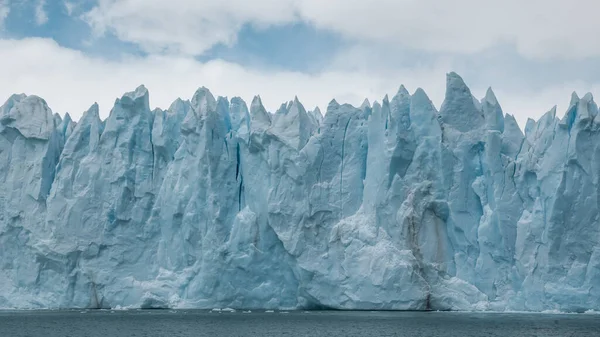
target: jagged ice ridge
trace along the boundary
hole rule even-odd
[[[476,100],[458,74],[449,73],[445,100],[439,113],[421,88],[410,95],[403,86],[392,99],[356,107],[331,101],[323,117],[318,109],[307,111],[297,99],[281,106],[275,114],[268,113],[257,96],[248,107],[241,98],[216,98],[205,88],[200,88],[190,101],[177,99],[168,110],[150,110],[148,91],[142,86],[116,100],[109,117],[102,122],[95,103],[77,123],[52,112],[44,100],[36,96],[14,95],[0,108],[0,308],[69,308],[162,307],[185,308],[293,308],[577,311],[600,310],[600,116],[590,93],[580,99],[574,94],[564,118],[558,119],[554,108],[537,121],[529,120],[523,134],[512,115],[504,115],[491,89],[482,100]]]

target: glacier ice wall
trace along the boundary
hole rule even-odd
[[[77,122],[53,113],[42,98],[15,94],[0,108],[0,308],[221,307],[244,308],[292,308],[579,311],[600,308],[600,116],[590,93],[581,98],[574,95],[565,117],[559,119],[554,108],[537,121],[529,120],[523,134],[512,115],[504,114],[491,89],[482,100],[475,99],[461,78],[450,72],[444,104],[438,112],[421,88],[411,94],[402,86],[393,98],[357,107],[332,101],[323,116],[318,108],[308,112],[297,98],[281,106],[274,115],[266,111],[257,95],[248,107],[241,98],[214,97],[207,88],[200,88],[189,101],[178,99],[166,110],[150,109],[148,91],[142,86],[116,100],[109,117],[102,121],[95,103]]]

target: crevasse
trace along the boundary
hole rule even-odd
[[[600,121],[591,93],[581,98],[574,95],[565,117],[558,119],[554,108],[537,121],[529,120],[523,134],[512,115],[505,115],[491,89],[482,100],[475,99],[460,76],[449,73],[445,100],[439,112],[421,88],[410,94],[403,86],[394,97],[372,105],[367,101],[359,108],[331,101],[324,116],[318,109],[307,112],[297,98],[270,115],[256,96],[249,107],[241,98],[215,98],[207,88],[200,88],[189,101],[177,99],[168,110],[150,110],[148,91],[142,86],[118,99],[106,120],[101,120],[95,103],[77,123],[53,113],[42,98],[15,94],[0,108],[0,308],[104,308],[127,307],[158,308],[292,308],[575,311],[600,310]]]

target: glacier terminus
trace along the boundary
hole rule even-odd
[[[591,93],[580,98],[574,93],[564,117],[557,116],[555,107],[537,121],[528,120],[523,133],[513,116],[504,113],[491,88],[483,99],[476,99],[459,75],[449,72],[444,102],[438,111],[421,88],[411,94],[403,87],[391,98],[358,107],[331,101],[323,115],[319,109],[306,110],[297,98],[283,105],[274,113],[267,112],[257,95],[248,106],[241,98],[216,97],[203,86],[188,100],[177,99],[167,110],[149,108],[149,93],[143,85],[116,100],[108,118],[101,121],[96,103],[77,122],[54,113],[42,98],[23,94],[11,96],[0,109],[0,308],[19,309],[56,308],[188,308],[301,309],[557,311],[578,312],[600,309],[600,118]]]

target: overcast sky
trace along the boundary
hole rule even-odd
[[[536,119],[556,104],[562,117],[573,91],[600,93],[600,20],[600,1],[592,0],[261,0],[0,0],[0,100],[4,101],[13,93],[35,94],[44,97],[54,112],[69,112],[76,120],[93,102],[99,102],[102,117],[108,115],[116,98],[144,83],[149,90],[151,107],[166,108],[178,97],[189,99],[198,87],[207,86],[215,95],[243,97],[248,103],[255,94],[260,94],[267,108],[272,111],[296,95],[309,110],[318,104],[323,109],[332,98],[358,106],[366,98],[380,101],[385,94],[393,95],[402,83],[412,92],[419,87],[423,88],[439,108],[443,99],[446,73],[454,70],[462,76],[477,97],[482,97],[489,86],[493,88],[505,112],[514,114],[522,127],[528,116]]]

